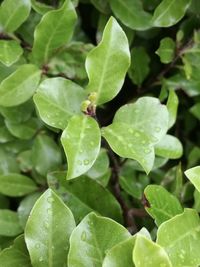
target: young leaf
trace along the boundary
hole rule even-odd
[[[169,114],[169,123],[168,127],[171,128],[174,124],[176,120],[178,107],[179,101],[178,97],[176,93],[173,89],[170,89],[169,92],[169,94],[167,102],[167,107]]]
[[[9,267],[14,267],[12,266],[19,267],[31,267],[30,257],[29,256],[24,239],[24,237],[25,236],[21,235],[15,239],[13,245],[10,247],[3,250],[0,254],[0,266]]]
[[[171,62],[173,60],[175,52],[175,43],[172,38],[166,37],[160,41],[160,45],[157,51],[156,50],[156,54],[160,57],[160,61],[165,64],[167,64]]]
[[[199,253],[200,247],[200,222],[198,214],[195,210],[189,209],[185,209],[184,213],[177,215],[171,219],[163,223],[159,228],[157,234],[157,243],[163,247],[168,254],[173,266],[179,267],[186,266],[198,266],[200,263],[200,257]]]
[[[134,236],[120,243],[113,247],[107,252],[105,257],[103,263],[102,267],[120,267],[125,266],[130,267],[134,267],[134,265],[132,259],[132,253],[135,242],[135,236]]]
[[[0,40],[0,52],[1,50],[0,57],[0,62],[1,62],[8,67],[10,66],[17,61],[22,54],[23,52],[23,50],[19,44],[19,43],[13,40],[13,41],[4,40]]]
[[[20,174],[12,173],[7,173],[9,174],[0,175],[0,192],[5,195],[10,196],[21,196],[26,195],[30,193],[35,191],[37,188],[37,187],[33,180],[26,176]]]
[[[24,64],[26,65],[22,65],[14,72],[1,82],[0,87],[0,105],[7,107],[16,106],[21,104],[25,102],[32,96],[36,89],[38,85],[40,80],[41,72],[35,65],[29,64]]]
[[[34,36],[34,42],[32,52],[32,56],[34,61],[40,65],[47,63],[50,56],[54,53],[56,49],[65,44],[71,39],[76,21],[76,13],[73,5],[70,0],[66,0],[63,5],[60,9],[50,11],[45,14],[42,18],[40,22],[35,29]],[[47,33],[48,30],[48,35]]]
[[[11,0],[4,0],[1,5],[0,10],[0,32],[4,31],[7,32],[12,32],[16,30],[27,18],[29,15],[31,8],[31,4],[30,0],[19,0],[15,1]]]
[[[72,211],[75,217],[78,222],[91,211],[94,211],[103,216],[109,217],[121,223],[122,221],[122,213],[121,208],[118,202],[111,193],[97,182],[95,180],[91,179],[86,176],[82,176],[72,180],[66,182],[65,176],[66,178],[65,172],[56,172],[48,174],[48,183],[51,188],[58,194],[59,194],[62,199]],[[87,190],[87,194],[85,193]]]
[[[133,252],[133,261],[137,267],[142,267],[146,266],[151,267],[159,266],[172,267],[172,265],[167,254],[163,248],[157,244],[152,241],[148,239],[144,236],[140,234],[138,234],[136,238],[135,244]]]
[[[16,236],[20,234],[23,230],[20,225],[19,222],[18,216],[16,212],[9,210],[5,209],[1,209],[0,212],[0,235],[5,236]]]
[[[191,2],[191,0],[163,0],[157,7],[154,12],[152,20],[153,25],[159,27],[169,27],[177,23],[185,14],[185,13]]]
[[[163,157],[165,157],[171,159],[176,159],[181,157],[183,153],[183,148],[181,143],[176,137],[169,135],[165,135],[162,139],[155,147],[155,151],[156,155]]]
[[[84,266],[91,267],[95,265],[97,267],[101,267],[107,250],[111,248],[117,244],[129,238],[130,236],[129,232],[122,226],[109,218],[97,216],[95,213],[89,213],[75,229],[72,234],[70,240],[70,247],[68,259],[68,267],[82,267]]]
[[[40,116],[44,122],[51,126],[64,130],[66,128],[68,121],[73,115],[82,113],[80,106],[82,102],[86,97],[85,93],[81,87],[69,80],[63,79],[65,78],[57,78],[47,79],[42,82],[37,90],[36,94],[34,96],[34,101],[39,112]],[[56,95],[55,92],[55,87],[56,89]]]
[[[122,22],[122,23],[134,30],[145,30],[150,28],[151,26],[151,14],[143,10],[142,4],[140,0],[128,0],[124,1],[118,0],[110,0],[111,9],[118,19],[119,18]]]
[[[150,61],[150,57],[149,56],[144,48],[145,47],[134,47],[131,51],[131,65],[128,72],[129,76],[133,82],[134,83],[139,86],[140,86],[148,74],[150,70],[149,65]]]
[[[180,203],[177,198],[170,193],[164,188],[162,186],[156,185],[148,185],[144,191],[145,197],[149,203],[150,207],[146,207],[146,211],[155,219],[156,223],[158,226],[164,222],[165,221],[170,219],[176,215],[183,212],[183,208],[181,207]]]
[[[200,166],[195,167],[191,168],[186,171],[185,172],[186,177],[190,180],[190,182],[194,185],[196,189],[200,192]]]
[[[32,159],[33,165],[36,171],[40,174],[44,176],[48,173],[48,172],[57,170],[58,166],[61,165],[62,160],[61,153],[61,152],[57,144],[49,136],[43,135],[39,135],[35,138],[34,143],[32,149]]]
[[[75,222],[72,213],[51,189],[48,189],[37,201],[34,206],[32,210],[29,218],[26,225],[25,232],[25,239],[31,259],[32,265],[37,267],[64,266],[67,261],[67,254],[69,247],[69,238],[72,232],[75,227]]]
[[[96,104],[99,105],[107,102],[114,98],[119,92],[123,84],[125,76],[130,64],[130,56],[128,40],[124,32],[115,19],[112,16],[107,23],[103,35],[102,40],[97,47],[90,51],[86,59],[86,70],[89,78],[89,82],[86,88],[87,92],[96,92],[97,94]],[[120,45],[117,44],[120,42]]]
[[[62,135],[61,140],[67,159],[68,164],[67,179],[71,179],[79,176],[83,174],[89,170],[94,163],[98,155],[100,148],[100,130],[98,125],[96,121],[92,118],[87,116],[81,115],[76,115],[71,118],[66,129],[64,131]]]

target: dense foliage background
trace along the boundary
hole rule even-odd
[[[198,0],[44,0],[0,0],[0,221],[0,266],[5,267],[51,267],[67,266],[72,267],[160,267],[200,267],[200,223],[199,219],[200,205],[200,144],[199,131],[200,109],[200,4]]]

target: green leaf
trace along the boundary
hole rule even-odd
[[[200,120],[200,103],[198,103],[194,105],[193,105],[191,109],[190,107],[190,112],[198,119]]]
[[[128,72],[129,76],[133,82],[135,84],[139,86],[141,85],[144,80],[147,76],[150,70],[149,65],[150,61],[150,57],[149,56],[144,48],[145,47],[134,47],[131,51],[131,65]]]
[[[6,126],[2,126],[1,128],[0,126],[0,143],[6,143],[13,140],[14,138],[8,130]]]
[[[21,235],[15,239],[13,245],[10,247],[3,250],[0,254],[0,265],[6,267],[14,267],[12,266],[19,267],[31,267],[30,257],[29,256],[24,239],[24,237],[25,236]]]
[[[6,174],[0,175],[0,192],[5,195],[10,196],[22,196],[30,193],[36,191],[37,187],[33,180],[26,176],[20,174],[14,173],[10,173]]]
[[[122,226],[109,218],[97,216],[95,213],[89,213],[75,229],[72,234],[70,240],[70,247],[68,259],[68,267],[80,267],[84,266],[91,267],[95,265],[97,267],[102,267],[103,260],[108,249],[125,240],[129,238],[130,236],[129,232]]]
[[[8,129],[12,135],[20,139],[22,139],[26,140],[30,139],[35,135],[39,128],[40,128],[41,124],[39,120],[35,118],[31,118],[31,119],[25,122],[19,124],[8,121],[10,120],[5,120],[5,123]]]
[[[0,175],[3,174],[10,173],[14,172],[12,173],[17,173],[19,172],[19,168],[15,157],[10,153],[1,148],[0,151]]]
[[[23,50],[19,44],[18,42],[14,41],[0,40],[0,62],[1,62],[5,65],[9,67],[10,66],[14,63],[19,59],[23,52]]]
[[[34,93],[38,85],[40,80],[41,72],[35,65],[27,64],[23,65],[22,65],[14,72],[1,82],[0,87],[0,105],[7,107],[16,106],[21,104],[27,101]]]
[[[150,207],[145,207],[147,212],[154,218],[156,223],[158,226],[164,222],[165,221],[170,219],[176,215],[183,212],[183,208],[182,208],[180,203],[177,198],[167,191],[164,187],[157,185],[148,185],[145,189],[144,193],[146,198],[149,203]]]
[[[53,8],[53,7],[44,3],[39,2],[35,0],[31,0],[31,4],[33,9],[38,13],[42,15],[43,15],[47,12],[52,10]]]
[[[12,32],[16,30],[28,17],[31,9],[31,5],[30,0],[19,0],[15,1],[11,0],[4,0],[1,5],[0,8],[0,32],[4,31],[8,32]]]
[[[163,0],[157,7],[154,12],[152,20],[153,25],[159,27],[169,27],[175,24],[180,20],[181,20],[190,4],[191,1],[189,0]]]
[[[133,252],[133,260],[136,266],[139,267],[145,267],[143,266],[154,267],[159,266],[172,267],[172,265],[167,254],[163,248],[157,244],[152,241],[148,239],[144,236],[140,234],[138,234],[136,238],[135,244]]]
[[[35,29],[34,36],[34,42],[33,46],[32,53],[33,60],[39,64],[39,65],[47,63],[49,58],[55,51],[58,48],[70,41],[73,33],[76,20],[76,13],[73,5],[70,0],[66,0],[63,5],[60,9],[50,11],[45,14],[42,18],[40,22]],[[48,30],[48,34],[46,34],[47,28]]]
[[[151,26],[151,14],[147,12],[144,11],[143,8],[142,4],[140,0],[125,0],[127,1],[119,0],[110,0],[111,9],[118,19],[119,18],[122,22],[122,23],[134,30],[145,30],[150,28]]]
[[[165,157],[171,159],[176,159],[181,157],[183,153],[183,148],[181,143],[176,137],[169,135],[165,135],[161,141],[155,146],[155,151],[156,155],[163,157]]]
[[[9,210],[5,209],[1,209],[0,212],[0,235],[5,236],[16,236],[22,232],[23,230],[20,225],[19,222],[18,216],[16,212]]]
[[[109,10],[108,0],[103,0],[105,1],[99,0],[91,0],[91,3],[101,12],[106,14],[109,13],[110,9]]]
[[[32,210],[29,218],[26,225],[25,232],[25,239],[31,259],[31,262],[34,267],[40,267],[65,266],[67,261],[67,255],[69,247],[69,238],[72,232],[75,227],[75,222],[73,216],[71,212],[68,208],[52,190],[48,189],[37,201],[34,206]]]
[[[200,263],[200,257],[199,253],[200,247],[200,223],[198,214],[195,210],[189,209],[185,209],[184,213],[177,215],[173,218],[163,223],[159,228],[157,234],[157,243],[164,247],[164,248],[168,254],[173,266],[179,267],[186,266],[198,266]]]
[[[168,127],[171,128],[174,124],[176,122],[177,112],[178,108],[179,100],[177,95],[173,89],[171,89],[170,91],[169,89],[169,94],[167,102],[167,107],[169,114],[169,123]]]
[[[63,130],[65,129],[69,120],[73,115],[82,113],[80,107],[82,102],[86,97],[85,93],[81,87],[69,80],[63,79],[65,78],[57,78],[47,79],[42,82],[37,90],[36,94],[34,96],[34,101],[39,112],[40,116],[44,122],[53,127],[59,128]],[[56,95],[55,92],[55,87],[56,89]]]
[[[130,267],[134,267],[134,265],[132,259],[132,253],[135,242],[135,236],[134,236],[120,243],[113,247],[107,252],[105,257],[103,263],[102,267],[120,267],[125,266]]]
[[[165,64],[166,64],[170,63],[173,59],[175,54],[175,43],[173,39],[168,37],[164,37],[160,42],[160,45],[158,49],[155,53],[160,57],[160,61]]]
[[[78,222],[86,215],[90,212],[94,211],[101,215],[109,217],[121,223],[122,221],[122,213],[121,208],[118,202],[112,194],[106,189],[97,182],[96,181],[85,176],[82,176],[72,180],[66,182],[65,176],[65,172],[56,172],[48,174],[48,183],[51,188],[58,194],[59,194],[62,199],[72,211],[75,217]]]
[[[47,173],[51,171],[55,171],[60,166],[62,161],[60,148],[56,144],[53,139],[48,136],[44,135],[41,134],[36,137],[32,148],[32,159],[33,165],[36,171],[40,174],[44,176],[46,176]]]
[[[25,150],[18,154],[17,159],[18,164],[19,162],[19,166],[21,171],[27,173],[25,172],[30,172],[33,168],[32,159],[32,155],[31,150]]]
[[[136,128],[132,127],[127,124],[119,122],[116,122],[102,129],[102,135],[106,140],[109,144],[113,151],[121,157],[133,159],[139,162],[141,166],[142,166],[146,173],[149,173],[153,166],[155,156],[153,147],[151,142],[149,144],[149,137],[145,134]]]
[[[194,185],[196,189],[200,192],[200,166],[195,167],[191,168],[186,171],[185,172],[186,177],[190,180],[190,182]]]
[[[158,99],[154,97],[141,97],[134,103],[128,104],[121,107],[116,113],[114,119],[114,123],[125,123],[146,134],[152,143],[156,144],[163,138],[166,133],[168,128],[168,124],[169,116],[167,108],[164,104],[163,106]]]
[[[102,40],[97,47],[90,51],[86,59],[86,70],[89,78],[89,82],[86,88],[87,92],[96,92],[97,94],[96,104],[99,105],[107,102],[114,98],[119,92],[123,84],[125,76],[130,64],[130,56],[128,40],[124,32],[115,19],[116,18],[111,17],[107,23],[103,35]],[[120,46],[116,44],[120,42]]]
[[[22,227],[25,228],[26,223],[30,214],[31,210],[33,207],[36,201],[41,195],[41,193],[40,192],[36,192],[32,194],[30,194],[24,198],[22,200],[19,205],[17,210],[18,214],[19,222]]]
[[[98,125],[96,121],[92,118],[88,116],[82,115],[76,115],[71,118],[69,122],[67,127],[62,134],[61,139],[62,144],[64,148],[65,153],[67,157],[68,167],[67,175],[67,179],[71,179],[79,176],[85,173],[91,168],[95,161],[98,155],[100,148],[100,130]]]

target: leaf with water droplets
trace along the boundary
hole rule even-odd
[[[155,219],[157,225],[159,225],[165,221],[170,219],[176,215],[183,212],[183,208],[182,208],[180,203],[177,198],[170,193],[164,188],[162,186],[156,185],[148,185],[145,189],[144,193],[146,198],[149,203],[149,207],[146,207],[146,211]]]
[[[67,128],[63,132],[61,139],[62,144],[67,157],[68,166],[67,175],[67,179],[71,179],[79,176],[83,174],[89,170],[94,163],[98,155],[100,148],[100,130],[98,125],[96,121],[92,118],[88,116],[82,115],[77,115],[72,117],[69,121]]]
[[[41,71],[34,65],[30,64],[24,64],[26,65],[22,65],[14,72],[1,82],[0,87],[0,103],[3,107],[7,107],[16,106],[21,104],[27,101],[34,93],[39,83],[41,75]]]
[[[163,248],[149,239],[148,239],[144,236],[140,234],[139,233],[136,237],[135,245],[133,251],[133,260],[135,264],[135,266],[140,267],[146,267],[144,266],[153,267],[172,267],[172,265],[167,254]]]
[[[94,213],[89,213],[91,214],[87,215],[75,229],[72,234],[70,240],[70,247],[68,259],[68,266],[71,267],[84,267],[82,266],[93,267],[94,265],[97,267],[102,267],[103,260],[108,250],[117,244],[127,239],[131,236],[127,230],[123,226],[108,218],[104,217],[98,216]]]
[[[40,116],[44,122],[51,126],[64,130],[66,128],[68,121],[73,115],[82,113],[80,106],[82,102],[86,97],[85,93],[82,88],[78,85],[69,80],[63,78],[57,77],[59,78],[53,78],[44,80],[40,85],[34,97],[34,101],[39,112]]]
[[[196,266],[200,265],[200,253],[199,255],[200,247],[200,222],[198,213],[194,210],[190,209],[185,209],[184,212],[163,223],[159,228],[157,234],[157,243],[163,247],[168,254],[173,266],[179,267],[186,266]]]
[[[34,267],[59,266],[64,266],[67,261],[67,254],[69,246],[69,238],[72,232],[75,227],[75,222],[72,214],[68,207],[64,204],[60,198],[49,188],[36,202],[32,210],[26,225],[25,232],[25,239],[31,259],[31,262]]]
[[[130,56],[129,45],[128,40],[124,32],[114,17],[111,17],[107,23],[105,27],[103,35],[102,40],[97,47],[90,51],[86,59],[86,70],[89,78],[89,82],[86,88],[87,92],[97,92],[96,104],[99,105],[107,102],[114,98],[120,91],[124,81],[125,76],[130,64]]]
[[[19,235],[14,241],[14,242],[12,246],[3,250],[0,254],[0,265],[6,267],[30,267],[32,266],[30,260],[30,259],[26,246],[23,235]]]

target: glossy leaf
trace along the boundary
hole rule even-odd
[[[133,82],[134,83],[139,86],[141,85],[144,80],[147,76],[150,70],[149,66],[150,60],[150,58],[146,51],[143,47],[134,47],[131,51],[131,65],[128,72],[129,76]]]
[[[19,171],[19,169],[15,156],[3,149],[0,149],[0,176],[1,174],[12,173],[18,173]]]
[[[107,102],[114,98],[119,92],[123,84],[125,76],[130,64],[130,57],[129,46],[127,38],[124,32],[115,19],[112,16],[107,23],[103,35],[102,40],[97,47],[90,51],[86,59],[86,70],[89,78],[89,82],[86,89],[88,93],[95,92],[97,93],[96,104],[99,105]],[[120,42],[120,47],[116,44]]]
[[[67,260],[67,254],[69,247],[69,238],[75,226],[74,218],[71,212],[68,208],[52,190],[48,189],[37,201],[34,206],[32,210],[29,218],[26,225],[25,232],[25,239],[31,259],[32,266],[37,267],[64,266]]]
[[[19,267],[31,267],[31,264],[29,256],[24,239],[24,237],[25,236],[21,235],[14,240],[14,244],[10,247],[3,250],[0,254],[0,265],[6,267],[14,267],[12,266]]]
[[[100,148],[100,130],[98,125],[96,121],[92,118],[87,116],[82,115],[78,116],[78,115],[72,117],[69,122],[67,127],[64,131],[62,135],[61,140],[67,159],[68,164],[67,179],[71,179],[79,176],[83,174],[89,170],[94,163],[98,155]]]
[[[49,11],[50,11],[54,8],[53,7],[44,3],[40,2],[36,0],[31,0],[31,4],[33,9],[37,12],[42,15]]]
[[[22,65],[14,72],[4,80],[1,82],[0,87],[0,105],[7,107],[16,106],[21,104],[25,102],[32,96],[36,89],[38,85],[40,80],[41,72],[35,65],[29,64],[24,64],[26,65]],[[15,97],[12,96],[14,95]]]
[[[164,222],[165,221],[170,219],[176,215],[183,212],[183,208],[182,208],[180,203],[177,198],[170,193],[164,188],[162,186],[156,185],[148,185],[144,191],[145,197],[149,203],[150,207],[146,207],[146,211],[155,219],[156,223],[158,226]]]
[[[186,11],[189,6],[191,1],[189,0],[163,0],[157,7],[154,12],[152,20],[153,25],[159,27],[169,27],[175,24],[184,16]]]
[[[200,192],[200,166],[195,167],[191,168],[186,171],[185,172],[186,177],[190,180],[190,182],[194,185],[196,189]]]
[[[165,249],[168,254],[173,266],[181,267],[184,266],[198,266],[200,263],[200,257],[199,253],[200,245],[200,223],[198,214],[195,210],[189,209],[185,209],[184,213],[177,215],[171,219],[165,222],[159,227],[157,235],[157,243]]]
[[[173,60],[175,52],[175,44],[173,40],[174,39],[168,38],[170,37],[165,37],[160,41],[160,45],[157,51],[156,50],[156,54],[160,57],[160,61],[165,64],[167,64],[171,62]]]
[[[113,247],[107,252],[105,257],[103,263],[102,267],[120,267],[125,266],[132,267],[136,266],[133,264],[132,257],[132,253],[135,242],[135,236],[134,236],[120,243]]]
[[[1,5],[0,10],[0,32],[4,31],[7,32],[12,32],[16,30],[27,18],[29,15],[31,8],[31,4],[30,0],[19,0],[15,1],[11,0],[4,0]]]
[[[183,153],[183,149],[182,145],[179,140],[175,137],[170,135],[165,135],[162,140],[155,146],[155,151],[156,155],[163,157],[169,158],[172,159],[176,159],[181,157]]]
[[[36,171],[40,174],[45,176],[48,172],[57,170],[57,169],[61,163],[62,159],[61,156],[61,152],[59,148],[55,142],[49,136],[43,135],[39,135],[35,138],[34,143],[32,149],[32,159],[33,165]]]
[[[135,264],[135,266],[140,267],[149,266],[147,267],[163,266],[168,267],[172,267],[172,265],[167,254],[163,248],[157,244],[143,236],[143,235],[138,234],[136,238],[135,244],[133,252],[133,260]]]
[[[153,146],[149,141],[149,137],[144,133],[136,128],[132,127],[127,124],[119,122],[116,122],[102,129],[102,135],[106,140],[109,144],[113,151],[121,157],[134,159],[134,160],[138,161],[145,171],[147,173],[149,173],[153,166],[155,156]]]
[[[16,41],[12,41],[0,40],[0,52],[1,50],[0,57],[0,62],[7,66],[10,66],[18,60],[21,55],[22,55],[23,51],[20,45]]]
[[[121,223],[122,221],[122,213],[121,208],[118,202],[111,193],[97,182],[95,180],[91,179],[86,176],[82,176],[72,180],[66,182],[65,176],[65,172],[56,172],[48,174],[48,184],[62,199],[72,211],[75,217],[77,222],[78,222],[91,211],[94,211],[103,216],[109,217]]]
[[[73,232],[70,239],[70,247],[68,259],[68,267],[80,267],[84,266],[91,267],[95,265],[97,267],[101,267],[107,250],[111,248],[115,245],[129,238],[130,236],[129,232],[122,226],[109,218],[97,216],[94,212],[86,216]]]
[[[48,59],[54,53],[56,49],[70,41],[73,33],[76,20],[76,13],[73,5],[70,0],[66,0],[63,5],[60,9],[50,11],[45,14],[42,18],[40,22],[35,29],[34,36],[34,42],[32,52],[32,56],[35,62],[41,65],[47,63]],[[49,34],[45,34],[47,29]]]
[[[169,123],[168,127],[171,128],[174,124],[176,120],[178,107],[179,101],[178,97],[174,90],[172,88],[169,92],[169,94],[167,102],[167,107],[169,114]]]
[[[169,118],[168,111],[165,105],[162,105],[158,99],[153,97],[141,97],[134,103],[125,105],[120,108],[116,113],[114,119],[114,123],[125,123],[146,134],[150,140],[149,141],[155,144],[159,142],[166,133],[168,128],[168,122]]]
[[[0,175],[0,192],[5,195],[10,196],[21,196],[26,195],[32,192],[36,191],[37,187],[33,180],[26,176],[20,174],[14,173],[10,173],[6,174]]]
[[[91,3],[101,12],[106,14],[109,13],[110,10],[109,9],[108,0],[103,0],[105,1],[99,0],[91,0]]]
[[[124,1],[120,0],[110,0],[111,9],[118,19],[120,19],[124,24],[132,29],[137,30],[145,30],[151,27],[151,14],[147,12],[144,11],[142,4],[140,0],[128,0]]]
[[[19,222],[19,220],[16,212],[9,210],[5,209],[1,209],[0,212],[0,235],[5,236],[16,236],[20,234],[23,230],[20,225]]]
[[[73,115],[81,113],[81,109],[80,107],[83,100],[85,100],[86,96],[82,88],[76,84],[69,80],[62,78],[53,78],[51,79],[47,79],[42,82],[39,87],[34,97],[34,101],[39,112],[40,116],[44,122],[53,127],[59,128],[63,130],[66,128],[68,121]]]
[[[200,120],[200,103],[198,103],[193,106],[192,107],[190,110],[190,111],[196,118]]]

